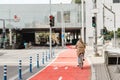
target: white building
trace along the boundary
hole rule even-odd
[[[13,19],[14,17],[14,15],[16,15],[20,17],[20,21],[18,22],[10,21],[6,20],[5,23],[5,27],[6,29],[12,28],[19,29],[21,33],[23,41],[28,42],[30,41],[36,44],[38,43],[37,36],[39,36],[38,34],[44,31],[46,33],[50,32],[49,31],[50,26],[49,25],[49,17],[51,13],[55,18],[55,26],[53,28],[53,32],[58,33],[58,37],[60,38],[60,42],[61,44],[61,40],[64,36],[65,43],[71,43],[75,41],[80,37],[81,33],[81,9],[80,5],[74,4],[51,4],[53,5],[45,4],[1,4],[0,7],[1,7],[0,12],[0,19]],[[1,20],[0,24],[1,30],[3,27],[3,23]],[[62,34],[62,29],[63,27],[64,34]],[[8,30],[5,31],[8,33],[9,33]],[[8,25],[11,24],[12,26]],[[1,31],[2,33],[2,30]]]
[[[97,2],[97,32],[99,37],[100,35],[100,29],[104,28],[103,27],[103,25],[109,30],[113,30],[114,32],[114,27],[116,31],[119,26],[120,28],[120,21],[119,23],[120,19],[119,21],[120,17],[120,0],[96,0]],[[88,35],[87,36],[87,42],[90,43],[92,43],[88,41],[91,41],[91,37],[95,36],[94,35],[94,28],[92,26],[92,16],[94,16],[93,9],[93,1],[95,0],[84,0],[86,4],[86,34],[90,34]],[[107,7],[106,9],[103,5],[103,4]],[[115,15],[111,12],[112,10],[115,14]],[[103,8],[103,6],[104,7],[104,11]],[[104,12],[104,17],[103,15]],[[111,10],[108,10],[109,9]]]
[[[26,29],[33,30],[30,32],[39,32],[40,29],[44,30],[46,28],[47,31],[49,31],[49,21],[50,9],[50,5],[48,4],[15,4],[17,5],[9,4],[1,4],[0,7],[1,7],[0,12],[0,19],[4,19],[13,18],[14,15],[16,15],[20,16],[21,19],[20,22],[14,23],[16,22],[10,22],[13,26],[12,27],[22,28],[23,32],[26,32],[25,28]],[[69,38],[75,39],[78,39],[81,34],[81,30],[82,26],[81,21],[82,20],[81,15],[81,5],[77,4],[74,4],[73,2],[70,4],[52,4],[51,7],[51,13],[54,17],[55,15],[55,27],[52,27],[56,29],[54,30],[60,33],[61,31],[61,27],[64,26],[65,28],[66,35],[69,34]],[[116,30],[120,25],[119,21],[120,11],[119,6],[120,8],[120,0],[96,0],[97,2],[97,32],[99,37],[100,35],[100,29],[104,28],[103,27],[103,22],[104,24],[104,26],[107,27],[108,30],[114,30],[114,23],[115,25]],[[85,1],[84,8],[84,12],[85,20],[84,18],[85,36],[85,40],[88,44],[94,42],[91,42],[91,38],[94,37],[94,29],[92,26],[93,7],[93,1],[95,0],[83,0]],[[111,11],[107,10],[109,9],[104,8],[104,11],[103,10],[103,4],[108,7]],[[7,24],[9,24],[9,20],[8,22],[7,20],[6,23],[6,28],[10,28],[9,27]],[[1,30],[3,25],[3,24],[1,21],[0,24]],[[114,13],[115,11],[115,18],[113,13],[110,12],[113,11]],[[78,33],[74,33],[70,34],[72,31]],[[103,17],[103,11],[104,12],[104,15]],[[34,28],[34,30],[31,29]],[[58,36],[61,37],[61,35]],[[64,17],[61,16],[63,15]],[[27,32],[29,32],[28,30]],[[74,34],[74,36],[72,35]],[[77,34],[77,38],[76,37]],[[115,22],[114,20],[115,19]]]

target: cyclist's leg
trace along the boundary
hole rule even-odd
[[[79,64],[82,69],[83,67],[83,54],[80,54],[80,63]]]
[[[83,52],[83,61],[85,61],[84,54]]]
[[[79,62],[79,67],[83,68],[83,56],[84,55],[80,54],[78,60],[79,58],[78,64]]]
[[[84,53],[82,53],[81,55],[83,62],[84,60]]]
[[[80,59],[80,54],[78,57],[78,67],[81,62]]]

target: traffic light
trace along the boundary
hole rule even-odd
[[[106,35],[108,32],[106,27],[105,26],[102,30],[101,28],[101,35]]]
[[[95,27],[96,27],[96,17],[94,15],[92,18],[92,26]]]
[[[54,16],[51,15],[49,16],[50,20],[50,27],[53,27],[54,25]]]
[[[106,27],[104,27],[103,30],[103,35],[106,35],[108,32]]]

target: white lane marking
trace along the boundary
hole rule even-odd
[[[54,67],[54,70],[58,69],[58,67]]]
[[[61,75],[58,79],[58,80],[62,80],[62,76]]]
[[[55,62],[55,61],[58,57],[60,54],[61,53],[65,51],[66,50],[61,50],[63,51],[60,51],[54,60],[48,64],[48,65],[38,72],[27,79],[28,80],[29,80],[36,75],[41,72],[49,66],[54,62]]]
[[[65,69],[66,70],[69,68],[66,66]]]

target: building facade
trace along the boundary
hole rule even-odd
[[[118,0],[96,0],[97,2],[97,33],[98,37],[101,36],[100,32],[101,28],[102,30],[104,26],[105,27],[109,30],[112,31],[117,30],[118,27],[119,29],[120,23],[119,24],[120,19],[119,21],[120,17],[120,13],[119,15],[120,9],[119,10],[120,5],[120,1]],[[94,35],[95,30],[94,32],[94,27],[92,27],[92,17],[94,16],[93,3],[94,5],[93,1],[95,0],[84,0],[86,4],[86,33],[90,35],[87,35],[87,43],[90,44],[91,44],[91,41],[93,41],[94,44]],[[112,12],[112,11],[115,13],[114,15]],[[104,7],[106,6],[107,8]],[[91,40],[92,38],[93,40]]]
[[[14,15],[18,15],[20,17],[20,21],[18,22],[10,21],[6,21],[6,26],[5,26],[7,30],[6,30],[9,34],[9,30],[7,29],[18,29],[22,32],[23,38],[23,40],[29,42],[29,40],[35,43],[38,44],[39,42],[35,36],[39,36],[40,32],[44,31],[49,33],[49,17],[51,13],[54,17],[55,15],[55,25],[56,26],[52,27],[53,32],[57,33],[57,36],[59,36],[59,43],[61,43],[61,39],[64,38],[65,38],[65,43],[72,43],[72,40],[77,39],[81,36],[82,33],[81,32],[82,27],[81,4],[75,4],[73,0],[71,4],[52,4],[51,6],[48,4],[1,4],[0,7],[1,7],[0,12],[0,19],[13,19],[13,18]],[[110,1],[104,0],[97,0],[97,31],[98,37],[101,36],[100,31],[104,26],[109,30],[118,30],[116,29],[120,27],[119,19],[120,13],[119,15],[120,9],[119,10],[120,5],[120,1],[118,0],[108,0]],[[93,12],[93,1],[95,0],[83,0],[85,1],[84,10],[85,21],[84,25],[85,29],[84,34],[85,32],[86,43],[89,44],[94,43],[94,38],[94,27],[92,27],[92,17],[94,13]],[[2,32],[3,26],[3,22],[1,21],[0,20],[1,34]],[[31,40],[30,40],[31,38],[30,36],[27,41],[27,38],[28,34],[29,35],[33,35],[35,37]],[[104,5],[111,10],[110,11],[104,7]],[[113,11],[114,13],[115,11],[115,18],[113,13],[110,12]],[[62,31],[66,32],[64,33],[66,34],[62,35]],[[8,38],[10,39],[9,36]],[[14,40],[13,38],[12,40]],[[91,40],[92,38],[93,40]]]
[[[45,42],[45,45],[48,41],[49,43],[49,28],[50,30],[49,21],[49,16],[52,15],[55,17],[55,24],[53,28],[52,26],[52,30],[53,36],[56,36],[58,40],[58,42],[60,45],[63,37],[64,39],[64,43],[67,44],[75,44],[75,41],[77,41],[81,35],[81,5],[75,4],[51,4],[53,5],[47,4],[1,4],[0,7],[1,7],[0,12],[0,19],[4,19],[5,20],[5,24],[6,34],[9,35],[5,37],[8,38],[8,41],[14,43],[12,42],[16,43],[17,41],[17,37],[13,35],[16,34],[17,31],[17,35],[20,35],[22,40],[22,44],[24,42],[31,42],[34,44],[41,44]],[[21,19],[17,22],[15,22],[14,19],[14,15],[16,15]],[[3,26],[4,26],[2,21],[0,21],[1,34],[3,30]],[[46,33],[48,34],[46,35],[42,35]],[[53,40],[55,41],[54,37]],[[63,34],[62,32],[63,30]],[[10,33],[11,31],[11,35]],[[45,41],[44,39],[45,37]]]

